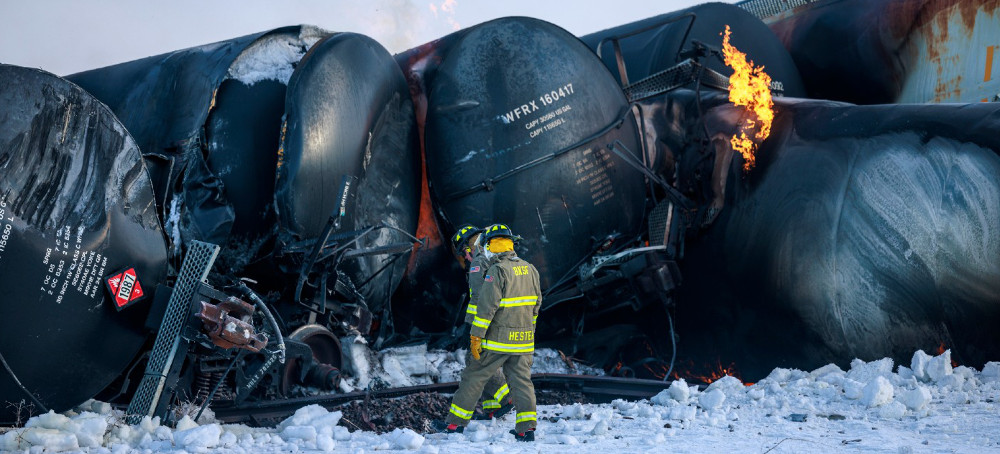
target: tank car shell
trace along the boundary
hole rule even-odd
[[[155,209],[152,185],[135,142],[106,106],[74,84],[42,71],[0,64],[0,161],[0,288],[5,293],[0,303],[0,354],[33,399],[20,389],[6,370],[0,372],[0,422],[13,422],[14,407],[5,404],[23,401],[31,406],[34,399],[57,411],[67,410],[93,396],[119,376],[147,339],[144,324],[158,284],[165,278],[167,254],[162,230]],[[138,281],[126,299],[135,302],[118,311],[104,278],[131,267]]]

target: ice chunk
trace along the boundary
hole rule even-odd
[[[927,373],[927,365],[930,361],[932,357],[927,354],[922,350],[918,350],[914,354],[911,360],[911,364],[910,368],[914,377],[921,381],[929,381],[930,379]]]
[[[684,379],[679,379],[672,382],[668,390],[671,398],[678,402],[683,403],[687,402],[690,394],[689,387]]]
[[[317,437],[317,431],[315,427],[311,426],[286,426],[281,432],[282,438],[286,440],[294,440],[315,441]]]
[[[590,432],[592,435],[599,436],[607,434],[610,430],[609,425],[606,419],[602,419],[597,422],[594,427]]]
[[[904,404],[897,401],[893,401],[883,406],[879,409],[879,413],[880,417],[887,419],[900,419],[904,416],[906,411],[906,407]]]
[[[813,378],[816,379],[832,374],[842,374],[846,373],[837,365],[831,363],[817,369],[816,369],[808,374]]]
[[[21,434],[22,439],[31,445],[36,448],[40,447],[47,451],[66,451],[79,449],[78,441],[75,435],[68,433],[59,430],[39,427],[34,427],[24,430]]]
[[[942,388],[951,388],[957,390],[961,390],[965,380],[961,375],[954,374],[950,374],[945,376],[941,379],[937,381],[938,386]]]
[[[951,354],[950,349],[931,359],[927,366],[927,374],[930,379],[936,382],[947,376],[952,375],[953,371],[951,360]]]
[[[278,425],[277,429],[282,432],[286,427],[297,426],[311,426],[316,428],[317,432],[324,427],[329,427],[336,426],[342,417],[342,412],[338,411],[330,412],[320,405],[315,404],[300,408],[291,416]]]
[[[65,427],[65,430],[73,433],[76,437],[81,448],[82,447],[97,448],[102,446],[104,442],[104,436],[108,428],[108,423],[106,417],[95,413],[88,412],[84,412],[71,420]]]
[[[336,448],[336,443],[333,439],[331,435],[327,434],[321,434],[317,437],[316,444],[316,448],[324,452],[331,452]]]
[[[220,446],[225,447],[230,447],[234,446],[238,443],[238,439],[235,433],[228,432],[224,432],[220,438]]]
[[[404,428],[397,428],[385,436],[398,448],[403,449],[415,450],[420,448],[424,442],[424,437],[410,429]]]
[[[697,412],[696,407],[692,406],[678,406],[670,409],[669,419],[684,421],[689,421],[695,419]]]
[[[726,398],[726,394],[722,391],[718,389],[703,392],[699,399],[699,403],[703,409],[715,409],[720,407],[724,402]]]
[[[560,434],[555,437],[557,443],[567,445],[577,445],[581,443],[572,435]]]
[[[427,359],[427,344],[413,345],[415,346],[400,347],[384,350],[382,353],[384,359],[393,358],[398,366],[401,373],[407,376],[427,375],[431,369]]]
[[[218,424],[211,424],[200,426],[189,429],[174,432],[174,444],[185,449],[210,448],[217,446],[219,444],[222,431]]]
[[[981,375],[982,381],[987,382],[1000,381],[1000,362],[991,361],[985,364],[982,371]]]
[[[877,407],[892,402],[894,391],[893,385],[885,378],[880,376],[869,382],[864,388],[861,403],[869,407]]]
[[[893,360],[889,358],[883,358],[883,359],[866,363],[860,359],[856,359],[851,362],[851,369],[847,374],[847,378],[861,383],[868,384],[877,377],[888,377],[892,374],[893,366]]]
[[[490,433],[485,430],[473,430],[471,431],[467,430],[466,435],[469,441],[476,443],[485,441],[490,438]]]
[[[899,401],[911,410],[916,411],[921,409],[927,405],[931,400],[931,394],[929,390],[923,386],[917,385],[914,389],[908,390],[901,393],[899,397]]]
[[[565,418],[576,419],[582,419],[586,417],[586,412],[582,404],[576,403],[576,404],[566,407],[563,410],[561,416]]]
[[[844,393],[845,397],[852,400],[856,400],[862,398],[865,385],[862,383],[849,379],[845,379],[843,385]]]
[[[727,396],[734,397],[742,394],[746,392],[746,388],[740,380],[732,376],[727,375],[712,383],[706,388],[706,392],[717,390],[724,392]]]
[[[182,431],[192,429],[198,427],[198,424],[194,421],[187,415],[185,415],[177,422],[176,428],[178,431]]]
[[[64,415],[55,413],[54,411],[50,410],[49,412],[29,419],[25,426],[27,428],[37,427],[46,429],[61,430],[65,428],[70,422],[70,418]]]

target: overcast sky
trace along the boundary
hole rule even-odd
[[[372,36],[393,53],[408,49],[445,35],[459,27],[463,28],[495,18],[507,16],[530,16],[554,23],[579,36],[651,16],[674,11],[705,2],[696,0],[508,0],[499,1],[467,0],[302,0],[294,1],[238,0],[0,0],[0,63],[40,68],[63,75],[240,36],[285,25],[310,24],[332,31],[352,31]]]

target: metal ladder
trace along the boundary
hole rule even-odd
[[[166,410],[167,399],[164,393],[168,377],[175,368],[174,363],[182,342],[181,333],[190,316],[191,303],[200,285],[205,281],[220,250],[218,245],[192,240],[185,257],[175,286],[171,295],[142,380],[127,409],[126,422],[131,425],[138,424],[146,415],[151,417]]]

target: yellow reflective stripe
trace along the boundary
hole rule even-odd
[[[494,394],[494,398],[498,401],[502,401],[504,397],[508,395],[509,391],[509,388],[507,384],[505,384]]]
[[[537,321],[537,315],[533,317],[533,322],[531,323],[535,324]]]
[[[480,327],[487,330],[490,324],[490,320],[483,319],[477,316],[475,316],[473,322],[471,323],[475,326]]]
[[[496,409],[501,408],[501,404],[498,402],[494,400],[486,400],[488,401],[483,401],[483,408],[486,409]]]
[[[534,343],[532,342],[524,344],[509,344],[492,341],[483,340],[482,345],[484,349],[502,352],[512,352],[516,353],[527,352],[532,352],[534,349]]]
[[[536,304],[538,297],[533,295],[531,296],[527,296],[507,298],[502,298],[501,300],[500,307],[531,306]]]
[[[469,304],[466,312],[470,314],[476,314],[477,312],[477,306],[475,305]]]
[[[472,412],[466,410],[459,407],[453,403],[450,409],[450,413],[455,415],[460,418],[468,420],[472,418]]]
[[[536,412],[523,412],[521,413],[517,413],[516,419],[516,423],[519,423],[529,421],[537,421],[537,417]]]

